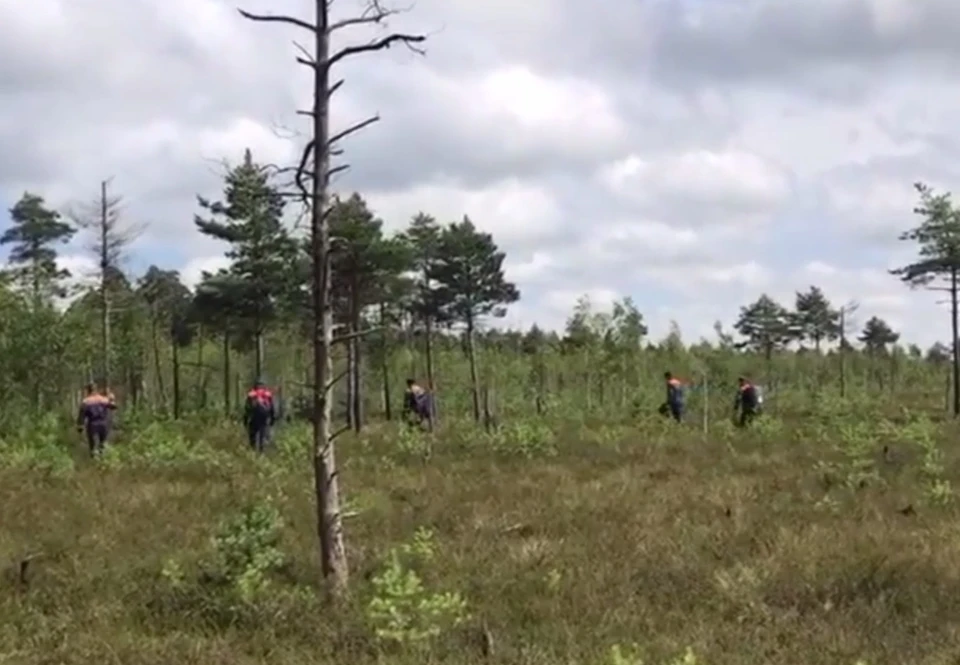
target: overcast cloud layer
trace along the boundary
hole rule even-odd
[[[339,189],[361,191],[390,228],[400,228],[420,209],[450,222],[467,213],[508,252],[508,270],[524,295],[505,321],[509,325],[560,327],[580,293],[602,304],[627,294],[635,299],[657,337],[676,319],[688,340],[712,335],[713,321],[733,322],[739,307],[766,292],[792,305],[794,291],[819,284],[837,304],[854,298],[862,304],[858,317],[883,316],[910,341],[926,345],[948,336],[947,314],[931,294],[906,290],[886,270],[909,260],[914,249],[897,240],[899,232],[915,224],[913,181],[950,189],[958,182],[960,68],[960,5],[954,0],[604,0],[595,4],[572,0],[421,0],[392,27],[429,33],[426,58],[398,49],[353,61],[341,70],[349,82],[335,98],[334,120],[341,126],[378,111],[384,120],[346,145],[353,169],[336,183]],[[246,23],[225,0],[0,0],[0,203],[5,210],[27,189],[59,206],[96,197],[100,180],[111,176],[129,219],[150,224],[130,263],[138,271],[151,262],[180,270],[189,282],[222,263],[222,248],[193,229],[196,193],[217,196],[222,160],[237,161],[247,145],[263,162],[288,163],[296,157],[303,125],[293,111],[310,97],[308,74],[294,63],[293,39],[307,40],[292,27]],[[304,0],[246,0],[249,11],[309,13]],[[63,261],[81,272],[92,264],[79,240]],[[346,14],[355,0],[336,0],[336,12]]]

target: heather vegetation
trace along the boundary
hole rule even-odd
[[[959,655],[960,570],[955,487],[960,481],[956,344],[920,349],[855,302],[833,303],[826,289],[810,286],[785,303],[763,294],[742,307],[731,330],[716,324],[716,339],[688,340],[676,324],[665,339],[649,338],[642,293],[609,304],[578,300],[563,330],[507,330],[496,323],[523,295],[503,270],[508,258],[478,220],[381,220],[359,193],[326,192],[335,136],[319,125],[292,184],[249,152],[225,175],[222,192],[200,193],[196,231],[222,241],[229,266],[188,288],[176,271],[160,265],[133,276],[122,268],[138,230],[105,185],[96,204],[59,212],[38,193],[26,193],[10,211],[12,223],[0,239],[10,252],[0,291],[0,504],[0,663],[248,664],[501,663],[540,665],[950,663]],[[919,259],[890,276],[911,286],[946,289],[955,334],[960,218],[949,197],[918,185],[917,226],[904,234]],[[103,457],[90,458],[74,421],[84,385],[93,380],[116,398],[112,437]],[[240,417],[247,388],[259,377],[274,390],[281,413],[265,455],[248,449]],[[436,428],[410,427],[400,409],[406,378],[415,378],[436,397]],[[85,236],[101,268],[95,280],[73,279],[57,263],[58,246]],[[763,414],[744,429],[731,419],[738,376],[764,386]],[[658,414],[668,370],[685,384],[686,412],[682,424]],[[304,232],[288,222],[305,208],[311,223]],[[344,57],[340,51],[306,66],[327,68]]]

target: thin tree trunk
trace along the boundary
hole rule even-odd
[[[329,16],[328,0],[316,0],[316,29],[313,113],[313,138],[315,154],[310,205],[314,326],[314,375],[313,402],[315,414],[313,440],[317,510],[317,526],[323,575],[333,596],[338,597],[346,592],[349,576],[341,516],[339,482],[331,425],[332,415],[332,360],[331,356],[333,321],[331,292],[330,235],[329,220],[326,214],[328,206],[328,176],[330,169],[329,93],[330,89],[328,63],[330,55]]]
[[[196,360],[198,372],[196,386],[198,403],[201,409],[205,408],[207,404],[207,393],[206,389],[207,379],[207,375],[204,364],[204,346],[205,340],[204,333],[205,333],[203,325],[199,325],[197,333],[197,356]]]
[[[950,289],[951,297],[952,336],[953,356],[953,411],[954,417],[960,416],[960,347],[958,347],[958,307],[958,272],[956,267],[951,268],[951,285]]]
[[[436,395],[436,386],[434,370],[433,345],[433,326],[432,317],[428,316],[424,320],[425,326],[425,352],[427,376],[427,385],[432,395],[431,404],[433,424],[437,424],[438,410]]]
[[[265,348],[264,334],[262,330],[257,331],[255,341],[255,379],[262,380],[263,374]]]
[[[472,316],[468,316],[466,322],[466,345],[469,362],[472,391],[472,395],[473,413],[475,421],[479,423],[481,419],[481,411],[479,385],[477,366],[474,339],[474,324]]]
[[[840,336],[839,365],[840,397],[845,399],[846,393],[846,338],[846,307],[840,309]]]
[[[355,365],[356,360],[355,351],[355,338],[351,338],[346,345],[346,378],[347,380],[345,402],[345,408],[346,426],[352,430],[357,431],[358,425],[355,419],[354,402],[354,396],[357,391]],[[351,334],[356,332],[351,323],[348,329]]]
[[[101,283],[100,287],[101,307],[101,352],[103,375],[103,386],[106,391],[110,391],[111,381],[110,345],[111,337],[111,306],[108,287],[109,279],[110,260],[108,236],[109,226],[108,214],[107,181],[102,181],[101,186],[100,255]]]
[[[385,420],[392,421],[392,412],[389,363],[389,354],[390,348],[387,327],[386,304],[381,302],[380,307],[380,318],[382,347],[381,352],[381,364],[382,386],[384,405],[384,412]]]
[[[167,399],[163,377],[162,365],[160,351],[160,346],[157,329],[156,312],[151,312],[150,322],[151,328],[151,339],[158,392],[161,409],[165,411],[167,407]]]
[[[172,344],[172,398],[173,418],[178,420],[181,416],[180,387],[181,383],[180,349],[175,340]]]
[[[223,390],[225,413],[228,418],[232,415],[231,390],[230,334],[229,328],[225,328],[223,334]]]

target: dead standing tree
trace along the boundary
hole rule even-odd
[[[100,369],[103,388],[109,391],[111,387],[111,352],[112,348],[111,329],[111,319],[116,308],[111,297],[111,289],[116,286],[115,282],[122,273],[120,264],[128,247],[138,238],[144,229],[144,225],[126,225],[121,218],[122,197],[108,195],[108,187],[112,178],[101,182],[99,199],[67,213],[75,225],[89,233],[91,237],[90,249],[96,257],[98,267],[97,271],[101,326],[100,335]]]
[[[299,196],[307,208],[310,221],[310,237],[314,364],[313,397],[314,430],[313,443],[318,534],[320,542],[322,572],[332,597],[336,598],[347,590],[348,570],[342,526],[338,475],[334,442],[338,434],[348,428],[333,433],[331,426],[334,378],[331,354],[333,344],[346,338],[334,338],[331,290],[330,236],[329,217],[330,205],[329,188],[331,177],[348,169],[347,163],[333,166],[331,157],[343,154],[336,145],[348,136],[377,122],[380,115],[374,115],[332,135],[329,110],[331,96],[345,83],[342,79],[331,83],[331,72],[334,66],[353,56],[383,50],[400,43],[419,53],[416,45],[427,40],[425,35],[393,33],[362,44],[348,45],[334,51],[331,46],[331,36],[346,29],[362,26],[383,26],[388,18],[399,11],[384,8],[378,0],[370,0],[360,15],[333,21],[330,16],[330,0],[315,0],[315,22],[287,15],[261,15],[239,10],[243,17],[252,21],[281,23],[293,26],[313,36],[314,54],[295,43],[302,55],[296,61],[312,71],[314,89],[312,109],[296,112],[311,119],[313,137],[307,142],[295,171],[294,180]]]

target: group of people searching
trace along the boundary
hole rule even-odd
[[[759,387],[741,375],[738,379],[738,386],[734,402],[734,413],[737,424],[741,427],[745,427],[760,413],[762,406],[762,395]],[[686,387],[682,381],[668,371],[664,374],[666,390],[666,400],[661,406],[659,410],[662,415],[669,416],[678,422],[682,422],[685,409],[685,397]]]
[[[76,425],[79,432],[85,433],[91,456],[100,456],[112,430],[113,412],[118,408],[113,393],[99,391],[94,383],[86,385],[85,395],[80,404]],[[278,411],[274,394],[259,378],[247,393],[243,413],[243,420],[247,433],[250,447],[261,454],[269,444],[271,431],[278,418]],[[403,419],[412,425],[433,429],[435,417],[433,395],[412,379],[407,379],[402,412]],[[734,406],[737,422],[742,427],[748,425],[760,411],[762,404],[762,396],[758,387],[744,377],[739,377]],[[660,407],[660,413],[682,423],[684,414],[686,385],[670,372],[665,372],[666,400]]]

